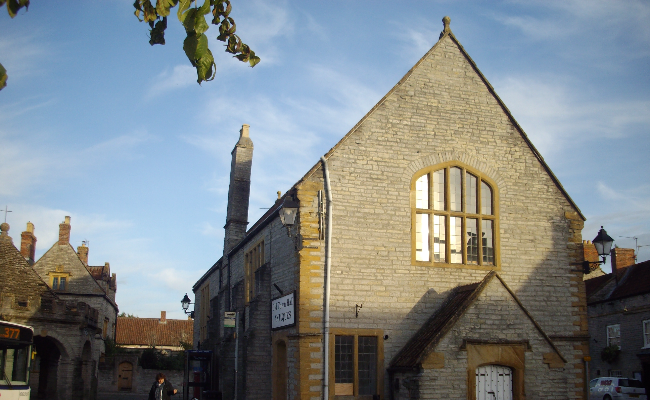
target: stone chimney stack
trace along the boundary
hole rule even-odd
[[[89,247],[86,246],[86,242],[84,241],[83,241],[81,246],[77,247],[77,253],[80,259],[84,264],[86,266],[88,266],[88,257]]]
[[[611,250],[611,257],[612,272],[616,272],[621,269],[635,264],[634,249],[620,248],[616,247]]]
[[[70,222],[70,216],[66,216],[64,222],[59,225],[59,240],[58,244],[61,245],[69,244],[70,238],[70,233],[71,229]]]
[[[253,143],[249,136],[249,125],[244,124],[240,132],[240,137],[232,152],[232,157],[227,210],[227,217],[225,226],[224,249],[224,254],[231,250],[236,244],[242,240],[245,235],[248,222],[248,214],[250,191],[250,182],[253,151]]]
[[[166,311],[161,311],[161,317],[159,322],[162,324],[166,324]]]
[[[37,239],[34,234],[34,227],[33,223],[29,222],[27,224],[26,231],[22,232],[21,237],[21,255],[27,260],[30,265],[33,265],[35,261],[35,247]]]

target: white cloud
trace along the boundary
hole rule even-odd
[[[195,68],[190,65],[188,60],[188,64],[175,66],[172,71],[166,69],[155,77],[148,90],[145,96],[146,99],[151,100],[165,93],[190,86],[195,85],[197,81],[197,73]]]
[[[604,100],[588,98],[579,94],[580,90],[567,78],[538,75],[534,77],[519,76],[493,80],[494,88],[544,157],[553,157],[564,151],[585,141],[617,138],[634,135],[645,127],[650,127],[650,102],[630,100],[621,101],[612,99]]]

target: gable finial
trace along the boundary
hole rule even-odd
[[[444,28],[440,35],[440,39],[446,33],[451,33],[450,24],[450,18],[449,16],[445,16],[442,20],[443,22]]]

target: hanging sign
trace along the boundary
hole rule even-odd
[[[233,328],[237,325],[235,324],[236,316],[236,312],[225,312],[224,315],[224,327],[227,328]]]
[[[295,325],[295,292],[294,292],[274,300],[273,300],[271,305],[272,317],[272,329],[278,329],[289,326]]]

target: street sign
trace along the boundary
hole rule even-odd
[[[227,328],[234,328],[235,326],[236,312],[225,312],[224,315],[224,327]]]
[[[272,330],[295,325],[295,292],[289,294],[272,301]]]

